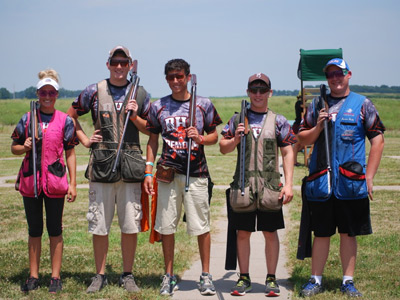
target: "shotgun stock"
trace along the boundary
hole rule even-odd
[[[122,148],[125,135],[128,124],[132,112],[130,109],[127,113],[126,117],[122,134],[118,145],[116,157],[112,170],[113,173],[115,173],[120,159],[121,150]],[[131,70],[131,81],[133,84],[133,89],[132,87],[130,92],[129,99],[129,100],[134,99],[136,98],[138,87],[139,89],[139,83],[140,79],[137,75],[137,64],[138,66],[137,60],[134,60],[132,64],[133,66]]]
[[[191,96],[190,100],[189,117],[189,127],[193,126],[195,124],[196,106],[197,81],[196,75],[192,73],[191,80]],[[187,169],[186,174],[185,191],[187,192],[189,189],[190,166],[191,162],[191,154],[192,142],[192,138],[189,138],[188,143],[188,148]]]
[[[328,176],[328,192],[330,192],[331,188],[331,171],[330,150],[329,142],[328,125],[328,121],[326,118],[324,121],[324,127],[325,147],[327,164]],[[325,83],[320,85],[320,89],[321,101],[325,102],[320,106],[325,108],[326,112],[329,112],[329,107],[327,101],[326,87]]]
[[[32,142],[32,149],[31,156],[32,154],[32,159],[34,186],[34,194],[35,198],[38,198],[37,179],[37,156],[36,139],[38,130],[37,127],[37,101],[31,101],[30,104],[30,127]]]
[[[240,185],[241,195],[244,196],[245,192],[245,155],[246,141],[246,137],[245,132],[241,132],[240,147]],[[243,99],[241,103],[241,109],[239,123],[243,123],[245,126],[246,119],[246,115],[247,101]]]

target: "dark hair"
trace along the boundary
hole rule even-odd
[[[181,59],[173,59],[169,61],[168,61],[165,66],[165,70],[164,71],[166,76],[170,71],[179,70],[183,70],[186,76],[190,74],[190,66],[185,60]]]

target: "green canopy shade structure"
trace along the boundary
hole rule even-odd
[[[300,49],[300,59],[298,69],[298,78],[302,81],[326,81],[325,75],[322,70],[328,61],[333,58],[343,58],[342,53],[342,48],[337,49],[330,49],[308,50]]]

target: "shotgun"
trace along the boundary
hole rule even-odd
[[[328,179],[328,191],[330,194],[331,188],[331,172],[330,151],[329,141],[328,126],[328,121],[325,117],[324,124],[324,128],[325,146],[327,165],[328,174],[327,172]],[[326,112],[329,112],[329,107],[327,102],[326,85],[321,83],[320,88],[320,93],[321,97],[320,101],[324,101],[323,105],[321,102],[320,107],[325,107]]]
[[[31,156],[32,154],[32,159],[34,186],[34,194],[35,198],[38,198],[37,179],[37,153],[36,144],[37,130],[38,132],[37,125],[37,101],[31,101],[30,104],[30,127],[32,142],[32,149]]]
[[[133,84],[133,88],[131,88],[130,94],[128,99],[130,100],[136,98],[138,87],[139,89],[139,83],[140,79],[137,75],[137,67],[138,63],[135,59],[132,64],[133,65],[130,73],[131,77],[131,81]],[[122,147],[128,124],[132,112],[130,109],[127,113],[123,130],[117,150],[116,159],[113,166],[112,171],[114,174],[116,171],[119,161]]]
[[[196,106],[196,101],[197,83],[197,79],[195,74],[192,74],[191,79],[191,94],[189,112],[189,127],[190,127],[194,126],[195,122]],[[193,139],[189,138],[188,143],[188,152],[187,165],[186,178],[185,187],[185,191],[188,192],[189,188],[190,166],[191,160],[191,156],[192,140]]]
[[[246,129],[241,133],[240,146],[240,185],[241,195],[244,196],[245,192],[245,155],[246,141],[246,137],[245,133]],[[243,99],[241,103],[241,109],[239,123],[243,123],[245,126],[246,119],[246,115],[247,101]]]

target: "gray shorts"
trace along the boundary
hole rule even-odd
[[[141,228],[142,211],[141,202],[141,183],[128,183],[121,181],[113,183],[90,182],[89,193],[89,207],[87,215],[88,225],[88,229],[90,233],[98,235],[107,235],[109,234],[116,207],[117,211],[119,225],[122,233],[131,234],[140,232]]]
[[[155,226],[155,230],[161,234],[175,234],[181,215],[183,205],[186,216],[187,232],[190,235],[197,236],[210,231],[210,213],[208,187],[208,178],[204,178],[190,177],[189,182],[189,191],[185,193],[185,183],[186,175],[175,173],[174,180],[170,183],[158,182],[158,191],[157,210]]]

